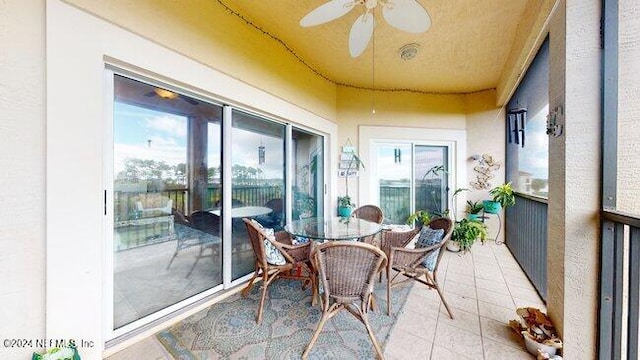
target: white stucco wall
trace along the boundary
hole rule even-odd
[[[45,218],[45,126],[44,115],[45,93],[44,89],[45,73],[45,17],[44,0],[8,0],[0,2],[0,166],[0,247],[0,329],[0,339],[35,339],[44,337],[45,299],[45,238],[44,234]],[[5,347],[0,344],[0,358],[7,359],[29,358],[34,349],[30,348]]]
[[[551,137],[549,143],[549,170],[550,174],[548,220],[548,312],[564,341],[564,359],[590,359],[596,357],[599,255],[599,237],[600,155],[600,41],[599,26],[601,1],[591,0],[562,0],[559,5],[550,25],[550,90],[549,94],[550,110],[560,106],[564,109],[564,119],[559,120],[564,127],[564,134],[559,137]]]

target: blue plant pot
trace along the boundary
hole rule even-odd
[[[352,210],[352,208],[350,207],[343,207],[339,206],[338,209],[338,215],[341,217],[347,217],[351,216]]]
[[[481,215],[479,214],[467,214],[467,219],[471,221],[477,221],[481,220]]]
[[[501,207],[501,206],[499,202],[488,200],[484,200],[483,203],[485,213],[496,214],[500,213]]]

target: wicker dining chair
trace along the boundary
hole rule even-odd
[[[242,296],[247,296],[251,290],[255,281],[258,277],[262,277],[262,292],[256,320],[259,325],[262,320],[263,309],[268,286],[277,278],[282,278],[299,280],[303,281],[302,289],[306,289],[307,284],[311,284],[312,294],[312,305],[315,305],[315,301],[317,293],[316,278],[316,273],[310,259],[310,242],[298,245],[292,245],[291,236],[285,231],[274,232],[275,241],[269,239],[263,229],[250,219],[242,218],[245,224],[252,248],[256,256],[255,271],[252,277],[246,286],[242,291]],[[268,263],[265,248],[265,241],[269,242],[281,252],[285,260],[284,265],[276,265]]]
[[[415,226],[412,230],[406,231],[399,231],[383,230],[381,237],[380,249],[387,255],[388,259],[392,248],[404,248],[419,234],[421,230],[421,226]],[[382,279],[382,271],[380,274],[380,282]]]
[[[384,219],[384,215],[382,209],[375,205],[364,205],[354,210],[353,215],[354,217],[370,221],[375,223],[382,224]],[[370,244],[375,244],[376,235],[372,235],[366,237],[361,240],[364,242]]]
[[[391,246],[389,252],[389,261],[386,269],[387,275],[387,313],[389,314],[391,310],[390,295],[391,288],[404,282],[410,280],[415,280],[437,291],[451,319],[453,319],[453,314],[445,299],[441,288],[437,280],[437,272],[440,261],[444,253],[444,248],[453,231],[454,225],[452,220],[448,218],[437,218],[430,221],[428,225],[431,229],[443,229],[445,234],[439,243],[427,247],[414,249],[409,249],[402,246],[397,247]],[[433,270],[428,269],[423,263],[427,257],[436,252],[438,253]],[[391,270],[397,271],[397,274],[391,277]],[[424,275],[424,279],[420,278]]]
[[[367,316],[372,297],[376,275],[386,266],[387,258],[383,251],[372,245],[358,242],[338,241],[332,241],[317,245],[313,244],[312,259],[319,274],[320,282],[323,287],[321,299],[323,314],[309,344],[301,357],[305,360],[322,330],[325,323],[343,309],[347,310],[363,323],[372,342],[378,357],[383,358],[382,352],[369,323]]]

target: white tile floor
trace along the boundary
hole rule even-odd
[[[516,318],[515,308],[525,306],[534,306],[546,311],[545,306],[505,245],[496,245],[490,241],[484,245],[476,244],[470,253],[462,255],[446,252],[441,262],[438,277],[444,288],[445,297],[456,319],[450,319],[436,292],[418,284],[413,287],[406,304],[386,346],[385,355],[387,360],[414,359],[460,360],[465,359],[534,359],[524,349],[523,344],[506,325],[509,320]],[[109,360],[135,360],[139,359],[172,360],[171,356],[154,337],[150,337],[110,357]]]

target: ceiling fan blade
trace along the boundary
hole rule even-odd
[[[426,10],[415,0],[393,0],[386,3],[383,8],[382,11],[384,19],[392,26],[401,30],[412,33],[422,33],[429,29],[431,25],[431,20]]]
[[[375,22],[373,14],[370,12],[366,12],[358,17],[352,27],[349,36],[349,49],[351,57],[355,58],[362,54],[362,53],[366,48],[373,34]]]
[[[319,25],[336,19],[346,14],[353,9],[356,3],[355,0],[332,0],[314,9],[300,20],[300,25],[303,27],[309,27]]]

